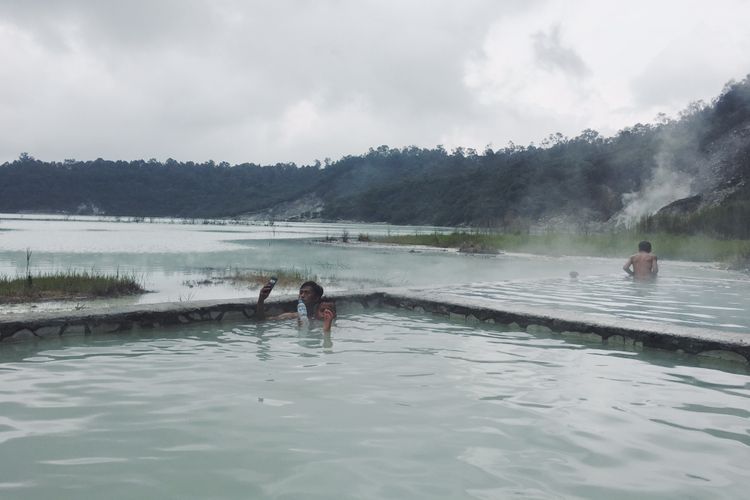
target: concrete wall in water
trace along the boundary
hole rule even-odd
[[[446,294],[442,295],[431,292],[428,298],[422,293],[411,290],[390,288],[367,293],[349,293],[327,296],[336,300],[340,312],[380,307],[392,307],[439,315],[463,321],[503,324],[531,333],[561,335],[572,340],[592,341],[635,349],[655,348],[713,357],[745,364],[750,363],[750,334],[741,334],[614,318],[604,318],[587,314],[494,303],[480,299],[465,300]],[[244,301],[228,301],[222,300],[151,304],[93,310],[19,314],[0,316],[0,342],[39,340],[48,337],[106,334],[168,327],[197,322],[218,321],[233,322],[255,320],[255,298]],[[296,298],[288,296],[270,299],[265,305],[269,314],[296,310]]]

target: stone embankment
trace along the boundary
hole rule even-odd
[[[712,357],[746,364],[750,363],[750,333],[740,334],[670,325],[602,317],[556,310],[542,310],[536,307],[512,306],[474,298],[470,301],[445,294],[430,293],[429,298],[425,298],[425,293],[417,290],[389,288],[366,293],[345,293],[327,296],[336,300],[339,313],[374,308],[397,308],[445,316],[453,320],[506,325],[513,329],[541,335],[559,335],[573,341],[597,342],[632,349],[654,348]],[[255,308],[254,298],[246,301],[230,301],[222,300],[151,304],[86,311],[35,313],[0,316],[0,342],[35,340],[58,336],[112,334],[169,327],[198,322],[227,322],[254,321]],[[288,296],[270,299],[267,303],[268,314],[296,310],[296,298]]]

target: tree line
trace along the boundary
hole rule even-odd
[[[654,214],[640,222],[646,228],[679,232],[704,232],[723,237],[750,237],[747,181],[750,174],[750,79],[729,84],[711,103],[693,103],[673,119],[661,115],[656,123],[630,126],[608,138],[588,129],[572,139],[555,133],[537,145],[520,146],[511,143],[497,150],[458,149],[380,146],[360,155],[345,156],[337,161],[300,166],[291,163],[271,165],[185,162],[148,160],[120,161],[109,160],[45,162],[23,153],[17,160],[0,165],[0,212],[33,211],[59,213],[102,213],[126,216],[237,217],[310,195],[324,200],[324,218],[386,222],[402,224],[466,225],[508,229],[555,217],[586,222],[605,222],[624,207],[624,193],[637,193],[650,183],[656,168],[668,168],[690,180],[695,192],[729,193],[686,213]]]

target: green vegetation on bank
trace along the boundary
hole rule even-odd
[[[462,232],[457,231],[449,234],[436,233],[375,237],[375,241],[405,245],[425,245],[446,248],[470,247],[510,252],[522,252],[549,255],[570,255],[626,258],[637,251],[637,245],[640,240],[646,239],[652,242],[655,253],[662,258],[677,260],[702,261],[721,261],[731,265],[741,266],[750,260],[750,240],[721,240],[703,236],[692,236],[661,233],[645,234],[627,231],[583,235],[555,233],[533,234]]]
[[[187,287],[213,285],[223,283],[228,283],[240,287],[255,287],[259,288],[266,284],[272,276],[278,279],[276,287],[296,289],[302,283],[306,281],[320,281],[319,277],[308,269],[293,269],[259,270],[231,269],[227,271],[209,271],[205,279],[194,281],[193,280],[184,282]]]
[[[71,271],[52,273],[44,273],[19,277],[0,276],[0,303],[11,303],[44,300],[86,299],[112,297],[145,293],[146,291],[136,277],[132,275],[108,274],[101,274],[94,271]]]
[[[280,269],[273,271],[266,270],[250,271],[235,270],[233,273],[223,276],[223,279],[235,285],[257,285],[261,287],[267,283],[272,276],[278,278],[277,286],[284,288],[297,288],[302,283],[306,281],[318,281],[319,277],[308,269],[292,269]]]

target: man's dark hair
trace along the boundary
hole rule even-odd
[[[652,244],[648,241],[644,240],[644,241],[639,242],[638,247],[639,251],[648,252],[650,253],[652,249]]]
[[[323,296],[324,292],[324,288],[313,281],[308,281],[304,283],[300,286],[300,290],[305,287],[310,287],[316,294],[319,298]]]

